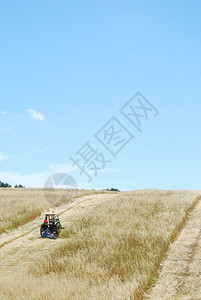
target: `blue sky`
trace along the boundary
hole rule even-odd
[[[80,188],[105,188],[116,187],[122,190],[149,188],[172,189],[200,189],[201,162],[200,158],[201,148],[200,134],[201,124],[201,38],[201,1],[173,1],[128,1],[98,0],[74,1],[32,0],[28,1],[0,0],[0,97],[1,101],[0,114],[0,180],[14,184],[19,183],[32,187],[42,186],[52,173],[67,172],[75,178]],[[114,157],[94,136],[113,116],[136,138],[131,140]],[[139,90],[159,112],[158,116],[150,115],[148,120],[142,117],[142,131],[140,132],[120,113],[120,109]],[[89,183],[86,174],[80,175],[80,169],[72,166],[71,157],[79,159],[77,152],[87,142],[109,161],[96,175],[92,170],[88,173],[94,178]]]

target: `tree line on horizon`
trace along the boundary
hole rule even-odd
[[[12,186],[10,184],[2,182],[1,180],[0,183],[0,188],[12,188]],[[24,188],[26,187],[20,184],[16,185],[18,184],[15,184],[14,188]]]
[[[12,188],[12,187],[9,183],[5,183],[1,181],[0,182],[0,188]],[[111,189],[108,188],[104,190],[109,191],[113,191],[120,192],[120,190],[116,188],[109,188]],[[15,184],[14,188],[24,188],[26,187],[20,184]]]

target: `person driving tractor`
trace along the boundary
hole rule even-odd
[[[43,226],[44,225],[43,227],[45,231],[48,227],[48,221],[46,217],[44,220]]]

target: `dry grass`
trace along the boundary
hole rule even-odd
[[[143,191],[124,193],[117,196],[114,201],[101,205],[93,211],[72,221],[63,233],[64,241],[54,248],[47,257],[34,261],[28,272],[18,274],[15,280],[4,281],[1,288],[4,296],[8,299],[94,299],[142,299],[143,290],[155,279],[159,265],[165,254],[170,243],[176,236],[198,196],[197,192],[179,191],[148,191]]]
[[[87,195],[100,194],[111,193],[111,192],[104,190],[87,190],[69,189],[54,189],[48,188],[50,189],[44,189],[43,191],[46,198],[47,196],[47,198],[49,202],[54,204],[55,207],[57,207],[65,203],[71,202],[74,199],[80,198]]]
[[[42,191],[37,189],[33,190],[21,189],[0,189],[0,205],[1,209],[0,220],[0,233],[8,231],[18,227],[34,219],[40,215],[42,210],[48,207],[48,205],[44,198]]]
[[[62,204],[71,202],[75,199],[83,196],[98,193],[104,193],[107,191],[81,190],[63,190],[65,189],[49,190],[44,191],[43,189],[6,189],[0,188],[0,205],[1,209],[0,218],[0,234],[9,230],[12,230],[33,220],[37,217],[39,217],[44,210],[48,210],[52,205],[54,207]]]

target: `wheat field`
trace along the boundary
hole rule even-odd
[[[16,228],[29,222],[40,216],[43,212],[61,204],[68,203],[72,202],[74,199],[88,195],[104,193],[110,193],[104,190],[80,190],[50,189],[28,189],[20,188],[16,189],[10,188],[5,189],[1,188],[0,191],[0,205],[1,209],[0,218],[0,234]]]
[[[188,214],[200,198],[200,193],[191,191],[167,191],[145,190],[116,194],[113,200],[105,202],[90,210],[82,211],[77,215],[69,217],[69,222],[62,234],[62,237],[53,244],[47,254],[36,257],[23,272],[19,271],[1,280],[0,285],[1,293],[5,299],[74,299],[78,300],[85,299],[142,299],[144,294],[156,279],[159,267],[164,257],[170,243],[174,240],[184,224]]]

